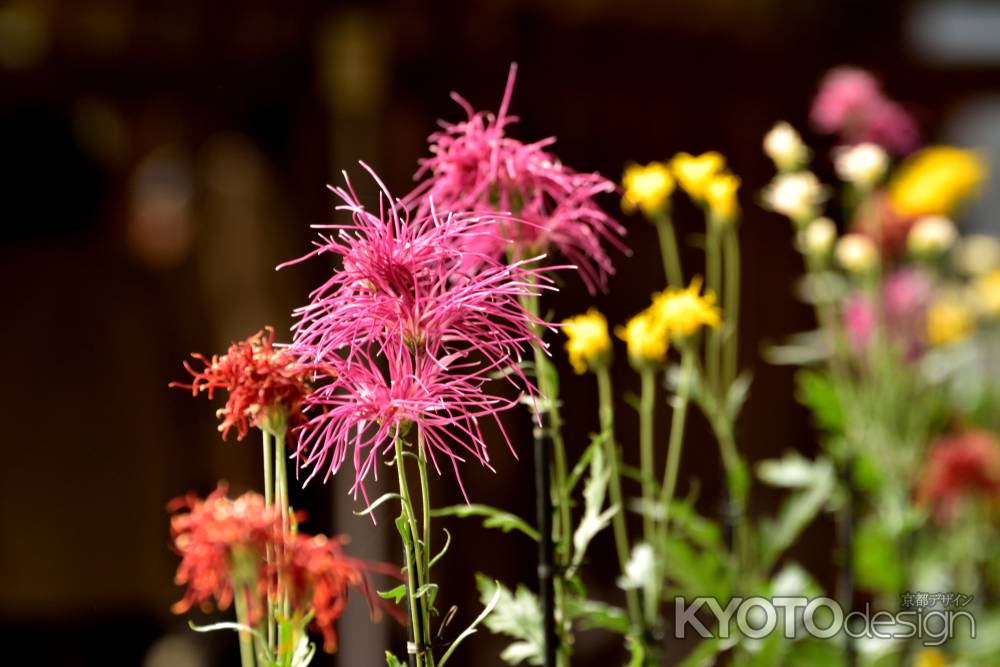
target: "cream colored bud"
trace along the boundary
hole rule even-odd
[[[992,236],[978,234],[964,236],[959,242],[954,255],[955,266],[959,271],[968,275],[982,275],[1000,268],[1000,240]]]
[[[810,152],[798,133],[788,122],[778,122],[765,136],[763,143],[764,152],[769,156],[780,171],[786,171],[793,170],[805,165],[809,158]]]
[[[825,256],[830,253],[837,238],[837,231],[835,223],[827,217],[822,217],[814,220],[806,225],[798,234],[798,247],[801,253],[813,256]]]
[[[769,208],[788,217],[796,222],[802,222],[815,216],[819,205],[825,198],[825,190],[815,175],[808,171],[778,174],[765,189],[762,194],[765,205]]]
[[[835,256],[839,265],[849,272],[858,274],[869,272],[878,265],[879,259],[878,250],[872,239],[865,235],[854,233],[849,233],[841,237],[835,248]]]
[[[957,230],[954,223],[948,217],[933,215],[918,219],[910,229],[907,238],[907,247],[910,252],[917,255],[937,255],[950,249],[954,244],[958,236]]]
[[[835,170],[841,179],[862,188],[870,188],[879,182],[885,174],[889,165],[889,157],[883,148],[873,143],[863,143],[850,147],[841,149],[836,153],[834,161]]]

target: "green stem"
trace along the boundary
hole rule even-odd
[[[727,390],[736,378],[738,371],[738,330],[740,295],[740,258],[739,241],[736,226],[731,223],[725,228],[723,235],[724,285],[723,298],[724,316],[723,320],[725,331],[723,370],[723,387]]]
[[[596,372],[598,383],[601,427],[604,438],[604,449],[610,472],[609,489],[611,501],[618,509],[612,520],[614,538],[621,574],[625,575],[625,571],[630,555],[630,548],[625,517],[625,510],[619,465],[619,449],[614,438],[614,401],[610,374],[607,366],[601,366]],[[643,630],[644,621],[641,610],[637,590],[633,588],[625,590],[629,617],[632,625],[640,630]]]
[[[418,467],[421,491],[423,544],[421,550],[423,555],[420,582],[422,587],[430,584],[431,516],[430,497],[425,449],[425,444],[422,436],[418,433]],[[424,617],[423,630],[424,636],[423,643],[428,647],[427,664],[433,667],[434,663],[434,657],[430,649],[432,637],[430,622],[431,614],[430,595],[426,592],[420,599]]]
[[[640,406],[640,468],[642,495],[643,539],[647,544],[654,545],[654,518],[651,512],[655,506],[654,455],[654,431],[656,384],[656,370],[651,367],[644,367],[640,372],[641,383]],[[650,609],[647,605],[647,616]]]
[[[683,286],[683,278],[674,226],[670,214],[665,212],[655,216],[654,221],[658,234],[665,275],[668,286],[679,288]]]
[[[404,555],[407,578],[407,596],[410,607],[410,619],[414,645],[423,644],[424,633],[423,628],[425,620],[422,613],[422,604],[416,596],[419,586],[419,574],[421,558],[419,547],[419,536],[407,482],[402,437],[396,436],[395,441],[395,465],[397,470],[401,507],[409,534],[409,540],[404,539]],[[424,667],[428,664],[424,650],[429,651],[429,646],[415,646],[415,662],[418,667]]]
[[[720,234],[719,223],[709,218],[707,227],[706,246],[706,291],[712,293],[718,298],[720,294],[722,277]],[[717,329],[709,329],[706,350],[706,369],[709,389],[718,394],[721,383],[720,372],[721,350],[721,332]]]
[[[274,503],[274,478],[272,445],[270,432],[265,428],[261,428],[264,478],[264,493],[266,506],[270,508]],[[268,585],[267,600],[266,635],[268,648],[272,655],[275,651],[277,638],[277,629],[275,625],[275,603],[274,594]],[[270,568],[273,564],[275,556],[273,545],[267,545],[265,552],[265,561]]]
[[[248,630],[241,629],[237,631],[239,640],[241,664],[241,667],[255,667],[256,664],[254,646],[254,638]],[[249,615],[247,607],[245,586],[241,582],[236,588],[234,596],[234,603],[238,624],[249,627]]]
[[[682,353],[682,364],[678,390],[673,407],[668,447],[667,461],[665,470],[660,502],[664,512],[663,523],[664,533],[668,530],[670,508],[674,499],[683,445],[687,411],[690,400],[690,391],[695,365],[695,352],[685,349]]]
[[[734,549],[738,571],[746,573],[745,567],[749,565],[749,552],[750,546],[746,512],[747,490],[747,476],[743,462],[739,455],[733,434],[732,424],[724,417],[719,416],[714,427],[719,444],[725,470],[731,506],[730,510],[735,518],[734,529]]]
[[[274,440],[275,462],[275,497],[276,507],[281,517],[281,530],[283,536],[288,536],[291,531],[291,511],[289,499],[286,467],[287,455],[285,444],[286,436],[286,429],[283,419],[272,434]],[[280,567],[278,573],[278,591],[281,598],[281,614],[283,619],[288,620],[291,615],[290,597]],[[283,646],[279,645],[277,653],[280,657],[283,652],[288,652],[289,659],[295,646]],[[283,553],[279,556],[283,561],[287,554]]]

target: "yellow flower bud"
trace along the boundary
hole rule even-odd
[[[597,309],[591,308],[584,314],[573,316],[562,322],[562,331],[568,338],[565,347],[574,370],[578,374],[582,374],[588,370],[595,370],[599,367],[609,363],[612,349],[606,318]]]
[[[637,207],[647,215],[656,213],[667,208],[669,204],[669,198],[675,188],[675,182],[667,165],[660,162],[653,162],[645,166],[635,164],[627,166],[622,179],[624,194],[622,201],[622,208],[627,213],[633,213]]]
[[[934,299],[927,311],[926,331],[928,341],[933,345],[944,345],[964,340],[974,331],[975,321],[974,314],[965,299],[957,292],[943,294]]]
[[[697,156],[693,156],[687,153],[678,153],[671,161],[670,165],[674,175],[680,185],[691,198],[698,202],[702,202],[705,198],[706,190],[711,181],[725,166],[725,158],[717,152],[711,151]]]
[[[972,292],[976,301],[976,306],[978,311],[988,316],[994,317],[1000,315],[1000,269],[998,269],[978,277],[973,284],[973,288]]]
[[[630,319],[625,327],[618,326],[615,331],[618,337],[626,342],[630,361],[635,366],[639,368],[650,365],[661,364],[665,362],[669,346],[669,332],[658,322],[648,308]]]
[[[724,172],[713,177],[705,189],[705,198],[713,216],[720,221],[727,222],[732,221],[738,213],[738,205],[737,192],[740,185],[740,179],[733,174]]]
[[[926,647],[921,649],[914,659],[913,667],[949,667],[950,664],[945,654],[939,649],[931,647]]]
[[[902,164],[888,188],[891,205],[896,212],[905,217],[937,214],[950,215],[957,206],[976,192],[986,176],[986,164],[976,152],[947,146],[933,146],[918,152]]]
[[[954,255],[955,266],[959,271],[969,275],[981,275],[1000,268],[1000,240],[988,235],[974,235],[966,235],[960,239]]]
[[[829,255],[837,239],[837,231],[835,223],[827,217],[820,217],[809,223],[799,232],[797,240],[799,251],[807,255],[819,257]]]

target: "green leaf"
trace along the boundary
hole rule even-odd
[[[750,386],[752,382],[752,375],[748,372],[744,372],[737,377],[730,386],[726,398],[726,410],[731,422],[735,423],[740,413],[748,395]]]
[[[385,653],[387,667],[406,667],[405,663],[399,660],[394,654],[387,650]]]
[[[501,655],[502,659],[511,664],[526,662],[532,665],[541,665],[543,661],[543,641],[542,616],[539,601],[533,593],[523,586],[518,586],[515,593],[501,584],[481,574],[476,574],[477,584],[482,602],[486,604],[499,594],[493,611],[483,622],[491,632],[509,637],[515,641],[507,647]]]
[[[566,600],[567,614],[573,619],[580,620],[582,628],[586,630],[597,628],[623,635],[627,635],[630,631],[630,624],[627,614],[623,609],[598,601],[569,596]]]
[[[602,447],[609,435],[608,433],[592,434],[590,442],[581,455],[568,478],[566,495],[569,496],[573,491],[586,470],[593,456],[595,450]]]
[[[518,530],[535,541],[539,539],[538,532],[520,517],[487,505],[479,504],[462,504],[443,507],[432,511],[431,515],[435,517],[454,516],[460,517],[479,516],[486,517],[482,525],[487,528],[497,528],[506,533],[512,530]]]
[[[594,452],[590,462],[590,475],[583,489],[584,503],[584,513],[573,535],[573,542],[574,550],[569,569],[574,569],[579,566],[592,539],[602,530],[609,525],[615,513],[620,510],[616,505],[602,511],[610,478],[611,471],[605,460],[603,452],[599,449]]]
[[[817,475],[825,474],[826,470],[820,470],[817,465],[797,452],[787,452],[782,459],[773,459],[760,462],[757,466],[757,476],[764,482],[775,487],[800,489],[809,487],[815,484],[817,480]]]
[[[828,373],[818,371],[802,369],[795,374],[796,386],[796,399],[811,411],[818,427],[825,431],[835,434],[843,432],[845,423],[843,413],[832,378]]]
[[[446,538],[445,543],[439,552],[430,560],[428,565],[428,569],[432,568],[447,552],[450,545],[451,539],[450,533],[447,529],[443,529]]]
[[[730,648],[735,642],[732,638],[728,640],[723,640],[714,636],[713,638],[702,640],[687,657],[679,663],[678,667],[710,667],[716,664],[716,660],[719,655]]]
[[[787,468],[780,466],[770,472],[781,470],[786,474],[790,469],[794,474],[777,475],[779,481],[800,483],[803,477],[807,478],[806,484],[786,499],[782,504],[777,517],[763,520],[761,533],[767,537],[763,544],[763,571],[770,569],[784,551],[790,547],[808,525],[823,510],[836,489],[836,475],[832,464],[826,459],[821,458],[811,464],[811,472],[803,475],[801,468],[802,462],[796,460],[797,455],[792,455],[785,460],[794,461]]]
[[[384,599],[389,599],[398,604],[406,597],[406,584],[400,584],[394,588],[386,591],[377,591],[377,594]]]
[[[860,522],[855,532],[854,539],[854,558],[857,581],[859,586],[872,591],[894,594],[901,590],[905,581],[905,575],[901,566],[902,560],[892,537],[886,526],[874,518]]]

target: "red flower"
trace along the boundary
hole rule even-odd
[[[233,593],[234,567],[249,567],[247,581],[241,581],[251,617],[256,619],[261,612],[260,598],[266,593],[267,572],[264,565],[266,548],[278,535],[277,515],[272,508],[266,507],[264,498],[255,493],[247,493],[234,500],[226,497],[227,486],[221,485],[203,501],[192,494],[175,499],[168,504],[168,511],[177,512],[171,519],[171,535],[176,549],[182,559],[175,577],[176,584],[188,586],[184,597],[171,608],[176,613],[184,613],[196,606],[208,611],[214,602],[217,609],[226,609],[233,602]]]
[[[970,431],[941,439],[931,449],[917,493],[918,501],[932,506],[939,520],[946,521],[954,516],[963,497],[977,495],[992,499],[1000,497],[1000,446],[992,435],[983,431]]]
[[[218,427],[225,439],[233,427],[237,429],[238,440],[242,440],[251,426],[261,427],[280,410],[291,427],[302,422],[301,406],[306,396],[310,393],[307,378],[312,368],[299,362],[288,348],[274,348],[274,328],[268,327],[245,340],[233,343],[226,354],[209,359],[195,352],[192,357],[204,364],[203,370],[196,370],[186,361],[183,366],[193,377],[191,384],[171,383],[170,386],[188,389],[196,396],[204,391],[211,400],[218,389],[227,391],[229,396],[225,406],[217,412],[222,421]]]
[[[386,609],[401,621],[397,608],[380,604],[367,574],[374,571],[399,577],[399,569],[393,566],[368,563],[347,556],[342,550],[343,538],[330,539],[323,535],[311,536],[297,533],[289,544],[286,572],[292,606],[296,609],[312,609],[315,613],[312,625],[324,637],[324,651],[333,652],[337,647],[335,624],[346,608],[350,588],[359,591],[365,598],[372,612],[373,619],[377,617],[381,608]]]

